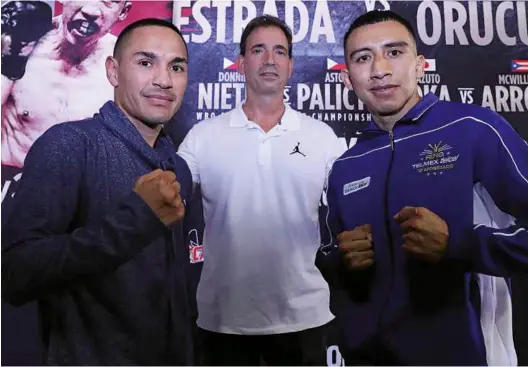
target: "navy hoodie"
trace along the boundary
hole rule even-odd
[[[493,111],[476,106],[440,101],[434,94],[428,94],[401,119],[390,133],[379,128],[373,123],[361,133],[358,143],[335,162],[329,177],[327,197],[329,210],[327,222],[332,233],[332,241],[321,248],[317,261],[331,287],[331,306],[343,335],[340,347],[347,363],[356,358],[383,364],[416,365],[516,365],[512,334],[511,298],[506,277],[528,272],[528,231],[513,220],[513,216],[521,217],[528,212],[528,146],[506,121]],[[449,241],[444,258],[438,263],[429,263],[410,255],[403,250],[402,229],[392,217],[405,206],[426,207],[446,221],[449,228]],[[372,225],[374,264],[366,270],[350,271],[344,268],[335,237],[344,230],[351,230],[363,224]]]
[[[178,156],[170,139],[162,131],[153,148],[148,145],[134,126],[113,102],[107,102],[92,119],[59,124],[51,128],[34,143],[26,159],[24,173],[13,203],[14,207],[2,231],[2,298],[17,306],[33,300],[39,301],[41,335],[44,348],[44,364],[56,365],[183,365],[192,363],[191,316],[189,306],[187,278],[188,250],[184,236],[184,223],[180,221],[168,229],[133,189],[137,178],[158,168],[174,171],[181,185],[182,200],[187,200],[192,190],[191,176],[186,163]]]

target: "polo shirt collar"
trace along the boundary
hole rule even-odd
[[[284,104],[285,108],[285,111],[278,125],[278,129],[288,131],[295,131],[300,130],[300,121],[298,116],[292,108],[288,104]],[[242,108],[243,103],[236,107],[230,117],[229,122],[229,127],[249,127],[257,125],[248,119],[245,113]]]

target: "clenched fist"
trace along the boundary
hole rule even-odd
[[[436,214],[426,208],[420,207],[405,207],[393,217],[399,223],[404,234],[403,237],[404,244],[403,249],[407,252],[423,260],[434,263],[440,261],[443,257],[446,251],[449,237],[449,229],[447,223]]]
[[[138,178],[134,187],[134,191],[139,195],[154,212],[163,223],[168,226],[183,218],[185,213],[185,208],[180,195],[180,186],[174,173],[170,171],[163,171],[158,169]]]
[[[374,261],[374,254],[372,246],[372,231],[370,225],[366,224],[355,228],[351,231],[345,231],[339,234],[337,238],[339,245],[339,250],[342,252],[345,262],[350,269],[355,270],[361,270],[370,267]]]

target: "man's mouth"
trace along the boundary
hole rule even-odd
[[[372,87],[371,90],[375,92],[378,91],[383,91],[390,90],[397,87],[396,85],[390,84],[386,84],[388,85],[383,85]]]
[[[67,26],[69,32],[72,33],[74,32],[81,37],[89,37],[98,32],[100,28],[95,22],[92,22],[81,19],[77,19],[69,22]]]
[[[265,71],[267,72],[262,72],[261,71],[260,76],[267,77],[278,77],[278,73],[269,71]]]
[[[176,96],[162,93],[151,93],[153,94],[148,94],[144,95],[151,106],[154,106],[167,108],[173,106],[175,99],[176,101]]]
[[[152,95],[147,95],[147,98],[163,101],[167,101],[170,102],[174,101],[174,97],[168,95],[160,94],[150,94]]]
[[[395,91],[398,86],[396,85],[388,84],[386,85],[375,86],[370,89],[370,90],[372,94],[378,97],[383,97],[383,98],[392,96],[394,91]]]

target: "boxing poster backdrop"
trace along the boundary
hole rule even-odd
[[[10,207],[23,171],[23,160],[31,144],[48,128],[59,122],[89,117],[114,93],[105,76],[104,59],[110,54],[117,35],[129,22],[146,17],[170,19],[180,28],[189,48],[189,82],[183,105],[173,120],[166,127],[177,145],[194,124],[232,109],[244,99],[244,77],[236,70],[242,29],[255,15],[272,14],[284,19],[293,30],[294,72],[284,94],[285,101],[295,108],[328,124],[348,147],[354,144],[356,130],[371,120],[370,114],[356,96],[341,83],[339,73],[344,67],[342,38],[351,22],[362,13],[374,9],[392,9],[408,19],[415,29],[419,51],[426,57],[426,72],[419,84],[421,94],[433,92],[443,100],[471,103],[492,109],[503,115],[524,138],[528,140],[528,4],[524,1],[390,1],[383,0],[337,1],[263,0],[226,0],[204,1],[177,0],[173,1],[46,1],[52,12],[51,22],[45,14],[16,19],[16,7],[9,2],[2,4],[2,39],[7,34],[11,60],[2,57],[2,211],[4,220],[10,210],[24,210]],[[2,302],[2,364],[39,364],[37,308],[32,304],[16,309]],[[527,284],[520,282],[514,289],[514,325],[520,364],[528,364],[528,324],[520,310],[528,308]],[[191,232],[190,257],[197,284],[202,264],[202,219],[197,215],[195,228]],[[72,44],[77,44],[79,57],[62,58],[65,54],[50,52],[50,46],[61,41],[66,47],[75,50]],[[328,366],[345,365],[336,346],[328,349]],[[83,47],[87,40],[94,41],[97,47]],[[13,61],[15,51],[23,55]],[[201,205],[197,198],[191,205]],[[326,210],[322,199],[321,212]]]

